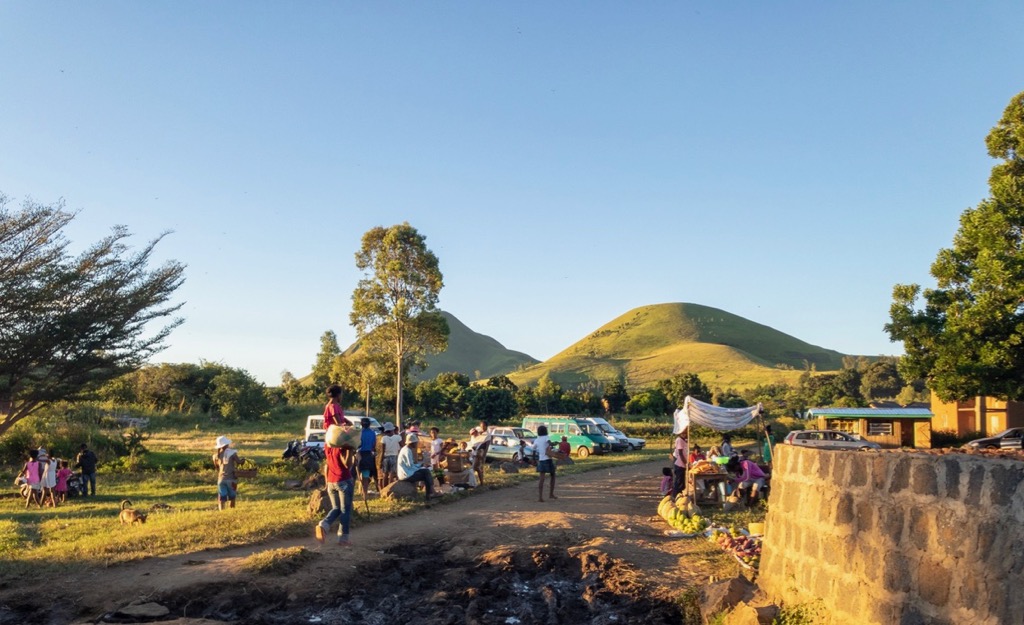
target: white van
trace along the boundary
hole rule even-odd
[[[607,420],[597,417],[588,417],[585,419],[598,427],[607,438],[614,440],[621,445],[620,449],[625,449],[634,450],[643,449],[646,443],[645,439],[635,438],[629,437],[622,432],[614,428]]]
[[[325,434],[324,421],[323,415],[308,415],[304,440],[305,445],[312,446],[323,447]],[[353,426],[360,429],[362,416],[358,415],[346,415],[345,419]],[[379,433],[383,432],[383,427],[374,417],[369,417],[372,429]]]

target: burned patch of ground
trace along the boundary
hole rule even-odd
[[[684,622],[680,605],[645,585],[631,566],[593,548],[568,548],[546,545],[531,547],[500,546],[473,558],[466,557],[462,547],[443,542],[437,544],[396,546],[382,552],[380,562],[361,566],[346,578],[327,580],[303,595],[289,595],[270,579],[259,579],[243,588],[207,589],[161,599],[178,616],[271,625],[301,621],[329,625],[375,625],[413,623],[428,625],[468,624],[472,625],[587,624],[676,624]]]

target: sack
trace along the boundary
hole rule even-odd
[[[325,444],[331,447],[336,447],[344,449],[354,450],[359,448],[361,435],[361,430],[357,428],[351,427],[343,428],[336,425],[331,425],[327,430],[324,438]]]

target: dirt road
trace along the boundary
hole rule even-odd
[[[171,615],[194,618],[251,623],[466,623],[515,625],[533,623],[681,623],[679,599],[686,589],[701,587],[711,575],[733,575],[737,570],[725,554],[706,541],[665,538],[666,525],[656,517],[660,462],[649,463],[560,477],[555,499],[539,503],[534,482],[436,505],[406,516],[352,529],[352,547],[316,543],[312,537],[148,560],[94,571],[86,584],[55,585],[52,580],[0,592],[0,623],[28,622],[39,623],[93,622],[132,602],[156,602],[171,609]],[[255,575],[245,565],[250,555],[277,549],[280,562],[268,571]]]

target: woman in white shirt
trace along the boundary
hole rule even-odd
[[[540,425],[537,430],[538,436],[533,443],[538,455],[537,471],[539,475],[538,493],[540,502],[544,501],[543,494],[546,474],[550,474],[550,482],[549,499],[557,499],[554,493],[556,478],[556,473],[554,461],[549,454],[550,448],[550,442],[548,434],[548,428],[544,425]]]

